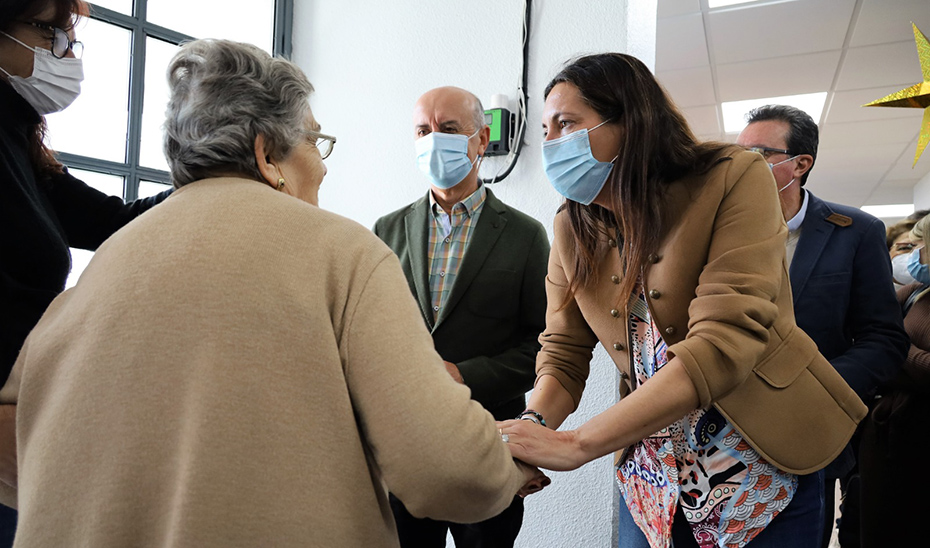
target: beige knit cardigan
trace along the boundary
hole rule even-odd
[[[469,390],[451,380],[437,355],[393,253],[364,227],[249,180],[225,178],[193,182],[125,227],[101,246],[76,286],[56,299],[30,336],[0,397],[0,403],[17,403],[19,489],[5,500],[20,507],[16,547],[385,547],[398,545],[385,490],[395,493],[414,515],[461,522],[488,519],[508,506],[523,480],[487,411],[469,398]]]

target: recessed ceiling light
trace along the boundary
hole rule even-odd
[[[915,211],[915,208],[914,204],[892,204],[888,205],[872,205],[862,206],[861,210],[874,216],[880,218],[906,217]]]
[[[709,9],[734,5],[759,1],[757,0],[708,0],[708,5]]]
[[[739,133],[746,125],[745,115],[754,108],[771,104],[788,105],[796,107],[810,115],[815,122],[819,122],[825,103],[827,92],[819,92],[815,93],[755,99],[722,103],[722,109],[725,133]]]

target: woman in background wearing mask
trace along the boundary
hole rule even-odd
[[[666,547],[672,539],[676,548],[699,546],[812,547],[820,545],[823,507],[822,469],[842,450],[867,409],[794,321],[785,257],[786,228],[771,171],[762,156],[720,143],[699,143],[649,70],[637,59],[620,53],[582,57],[564,68],[545,89],[543,163],[550,182],[567,199],[554,220],[555,235],[547,279],[547,324],[537,362],[537,381],[523,419],[498,424],[515,457],[544,468],[567,471],[618,450],[615,473],[622,498],[619,537],[621,547]],[[620,401],[574,430],[554,431],[579,404],[595,346],[600,342],[620,370]]]
[[[904,314],[904,327],[911,341],[911,346],[898,378],[892,386],[885,390],[864,423],[859,458],[861,489],[861,548],[882,548],[888,546],[909,546],[919,537],[925,493],[913,482],[904,480],[930,450],[930,438],[926,434],[930,421],[930,300],[927,296],[930,289],[930,272],[927,243],[930,239],[930,216],[925,216],[911,229],[909,240],[918,245],[913,251],[894,257],[893,262],[896,281],[906,284],[896,292]]]
[[[119,198],[105,195],[69,175],[44,143],[46,125],[43,116],[67,108],[79,94],[83,72],[79,55],[82,45],[76,41],[72,30],[77,18],[88,13],[83,0],[4,0],[0,5],[0,378],[5,382],[26,337],[51,302],[64,288],[70,269],[69,246],[94,250],[113,233],[137,215],[164,199],[166,193],[128,205]],[[11,546],[15,527],[15,511],[0,505],[0,547]],[[0,444],[15,444],[13,406],[0,406]],[[0,492],[10,488],[0,481]],[[0,462],[0,468],[16,464]]]

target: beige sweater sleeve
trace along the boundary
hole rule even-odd
[[[391,254],[378,264],[363,288],[350,298],[341,349],[348,386],[362,434],[389,490],[399,498],[414,516],[458,522],[474,522],[492,517],[507,507],[522,484],[523,477],[502,441],[492,416],[470,397],[469,389],[454,382],[446,372],[412,298],[396,257]]]

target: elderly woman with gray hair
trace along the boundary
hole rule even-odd
[[[492,419],[446,372],[411,298],[396,256],[363,226],[315,207],[333,137],[324,136],[307,102],[312,87],[298,67],[246,44],[202,39],[183,46],[168,68],[171,96],[167,114],[165,147],[176,192],[162,205],[137,218],[102,245],[75,288],[56,298],[28,339],[0,399],[17,405],[18,501],[20,520],[16,546],[163,547],[398,546],[385,486],[418,515],[465,522],[486,519],[506,508],[521,487],[543,481],[538,471],[515,464]]]

